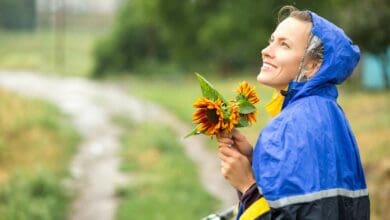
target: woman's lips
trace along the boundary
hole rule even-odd
[[[264,62],[261,68],[261,71],[270,71],[276,68],[276,66],[270,63],[266,62]]]

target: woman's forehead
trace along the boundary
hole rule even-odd
[[[309,36],[309,34],[311,30],[311,23],[303,21],[293,18],[289,17],[291,18],[287,18],[280,23],[275,30],[271,36],[275,39],[286,39],[293,42],[298,42],[302,41],[304,43],[306,42]]]

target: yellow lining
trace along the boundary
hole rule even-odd
[[[280,91],[274,90],[271,100],[265,105],[265,109],[268,113],[270,116],[274,117],[280,113],[285,99],[285,96],[280,93]],[[288,91],[288,85],[284,90],[284,91]]]
[[[263,196],[262,198],[261,198],[253,203],[250,207],[246,209],[239,219],[240,220],[253,220],[267,212],[270,211],[270,208],[267,202]]]

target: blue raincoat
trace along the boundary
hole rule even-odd
[[[351,75],[360,58],[359,48],[355,46],[340,28],[310,11],[313,23],[312,34],[320,38],[324,47],[324,55],[322,64],[318,72],[309,80],[303,83],[291,82],[280,114],[271,121],[262,131],[254,148],[252,166],[259,191],[269,206],[268,212],[263,212],[259,219],[369,219],[369,199],[364,175],[356,141],[344,113],[336,101],[338,95],[336,84],[340,84]]]

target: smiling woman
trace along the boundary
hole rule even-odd
[[[268,46],[262,50],[263,64],[257,77],[261,84],[274,88],[277,94],[271,104],[280,104],[279,109],[273,112],[274,119],[268,123],[260,133],[254,149],[243,134],[236,130],[229,134],[218,137],[219,155],[221,162],[221,171],[230,184],[240,192],[240,211],[238,215],[240,219],[259,219],[263,220],[278,219],[369,219],[369,198],[357,144],[343,111],[337,103],[338,92],[336,86],[350,76],[360,57],[360,51],[345,34],[342,30],[325,19],[310,11],[300,11],[291,6],[281,8],[280,15],[285,15],[271,36]]]

